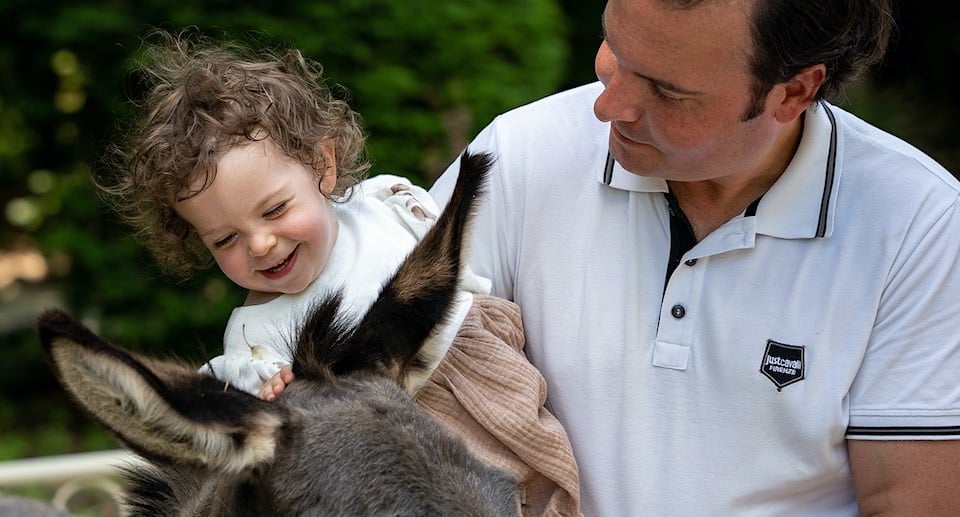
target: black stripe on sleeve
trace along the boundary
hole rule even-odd
[[[850,426],[847,430],[847,438],[862,436],[868,436],[881,437],[885,436],[896,437],[911,437],[955,436],[960,439],[960,426],[918,427],[872,427]]]

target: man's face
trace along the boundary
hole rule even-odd
[[[610,122],[610,152],[624,168],[636,174],[676,181],[716,180],[742,174],[761,173],[770,167],[780,126],[769,109],[749,121],[742,120],[752,98],[752,76],[750,72],[751,40],[748,16],[749,1],[710,1],[692,9],[678,10],[667,7],[660,0],[609,0],[603,16],[605,38],[598,51],[595,62],[596,73],[605,88],[594,104],[597,119]]]

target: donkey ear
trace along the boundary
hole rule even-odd
[[[465,244],[468,228],[492,160],[490,154],[470,154],[466,150],[461,158],[459,175],[450,201],[434,225],[399,268],[360,323],[344,348],[346,354],[333,367],[336,372],[358,369],[378,369],[404,383],[404,377],[424,373],[414,371],[436,361],[420,358],[421,348],[434,329],[443,322],[452,308],[456,295],[466,249]]]
[[[116,347],[102,340],[81,324],[61,311],[49,311],[38,319],[39,336],[56,378],[78,406],[102,426],[131,448],[145,456],[179,463],[196,465],[231,473],[254,468],[273,459],[279,430],[284,424],[282,408],[233,389],[227,389],[214,378],[198,374],[194,368],[174,362],[150,361]]]

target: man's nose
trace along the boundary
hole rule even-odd
[[[631,84],[625,71],[620,70],[616,59],[604,41],[598,50],[595,60],[595,70],[598,78],[604,86],[604,89],[595,101],[594,108],[595,115],[601,122],[619,121],[632,122],[639,119],[641,111],[637,101],[636,84]]]

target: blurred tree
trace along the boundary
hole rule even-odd
[[[960,175],[960,150],[956,136],[960,131],[960,98],[955,94],[960,81],[960,34],[955,26],[960,17],[960,2],[937,0],[922,2],[896,1],[894,15],[898,25],[885,61],[870,77],[851,92],[850,101],[853,110],[877,125],[905,139],[931,155],[956,175]]]
[[[501,111],[558,89],[565,65],[564,19],[554,0],[491,0],[445,3],[380,0],[292,1],[266,5],[249,1],[79,0],[68,2],[9,0],[0,4],[0,149],[0,262],[10,250],[39,248],[46,259],[46,280],[38,284],[17,280],[0,283],[0,313],[35,313],[52,298],[38,295],[53,287],[67,309],[110,338],[145,352],[171,354],[197,361],[216,353],[229,310],[242,301],[242,294],[214,270],[180,286],[160,276],[151,260],[98,198],[89,181],[115,131],[116,122],[130,115],[128,102],[142,94],[128,64],[140,49],[140,40],[153,26],[175,31],[191,25],[212,36],[252,41],[272,47],[296,46],[323,64],[329,80],[343,85],[371,137],[369,149],[375,173],[390,172],[409,176],[419,184],[429,184],[481,126]],[[29,317],[18,326],[2,326],[5,359],[0,368],[0,458],[103,445],[102,437],[41,440],[14,437],[55,422],[67,429],[80,429],[86,424],[72,412],[36,402],[42,396],[61,397],[43,363]],[[13,405],[14,391],[28,394]]]
[[[598,80],[594,71],[594,58],[603,36],[601,24],[601,17],[607,0],[560,0],[569,25],[569,32],[568,41],[570,45],[569,69],[564,81],[564,87],[569,88]]]

